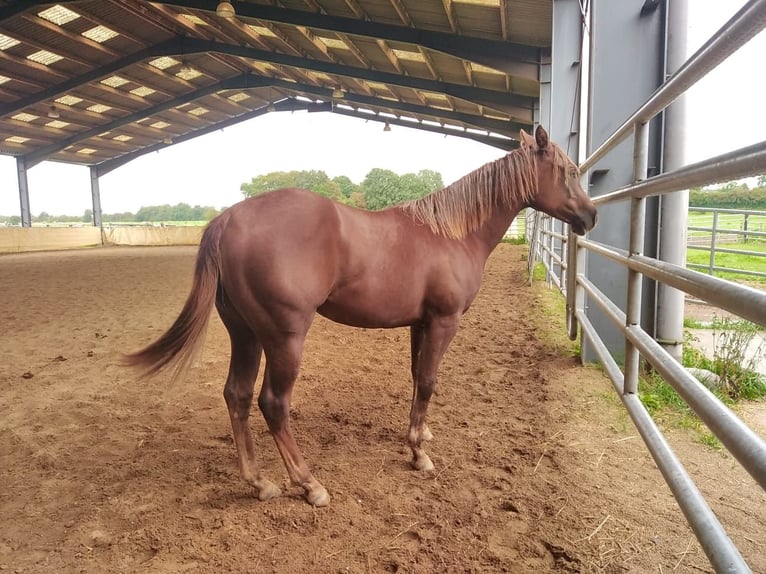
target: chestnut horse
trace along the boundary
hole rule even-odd
[[[237,203],[210,222],[200,243],[191,292],[176,321],[157,341],[125,358],[128,364],[143,367],[148,375],[170,366],[177,378],[190,364],[201,346],[213,303],[230,335],[231,355],[224,395],[231,421],[242,477],[256,489],[262,501],[281,494],[277,486],[263,477],[256,461],[249,420],[254,388],[263,350],[267,360],[258,403],[292,482],[303,487],[308,502],[318,507],[329,504],[329,493],[311,473],[290,430],[289,412],[292,390],[299,371],[305,338],[316,312],[341,324],[369,328],[410,327],[413,392],[407,441],[412,451],[414,469],[431,470],[433,466],[421,443],[432,438],[425,419],[441,361],[458,328],[461,315],[469,308],[479,289],[486,260],[521,208],[530,206],[570,224],[575,233],[582,235],[596,224],[596,209],[580,186],[578,169],[540,126],[533,137],[521,131],[521,147],[480,168],[447,187],[416,200],[376,212],[355,209],[301,189],[281,189]]]

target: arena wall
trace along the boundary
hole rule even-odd
[[[149,226],[131,227],[112,227],[100,229],[96,227],[40,227],[24,228],[16,227],[0,228],[0,253],[13,253],[37,251],[72,249],[110,245],[141,246],[164,245],[195,245],[199,243],[204,227],[198,226],[156,227]]]

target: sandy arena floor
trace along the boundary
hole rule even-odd
[[[404,438],[410,395],[408,331],[357,330],[315,320],[295,393],[292,424],[308,461],[333,498],[329,508],[312,509],[288,483],[282,463],[257,410],[252,420],[258,452],[270,478],[281,484],[286,495],[262,504],[239,478],[222,391],[228,358],[228,341],[217,316],[212,320],[203,357],[185,380],[172,385],[163,377],[137,382],[134,373],[117,365],[120,353],[139,348],[160,334],[179,312],[190,282],[195,248],[112,248],[67,252],[0,256],[0,571],[18,573],[205,572],[298,573],[687,572],[712,571],[635,430],[597,368],[581,368],[550,331],[562,318],[544,311],[540,301],[551,299],[544,286],[526,287],[522,247],[501,245],[488,262],[484,286],[443,363],[439,393],[431,403],[430,424],[436,438],[428,448],[437,470],[424,475],[411,470]],[[766,495],[729,456],[689,441],[680,430],[669,437],[754,572],[766,572]]]

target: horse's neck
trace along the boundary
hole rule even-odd
[[[469,235],[469,238],[481,249],[483,257],[486,259],[504,237],[511,223],[523,206],[519,204],[511,207],[497,207],[492,214],[479,229]]]

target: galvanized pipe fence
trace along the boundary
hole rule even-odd
[[[687,233],[687,248],[691,250],[705,251],[709,254],[707,264],[687,263],[687,267],[703,270],[712,275],[717,272],[724,272],[757,277],[766,277],[766,272],[717,265],[716,256],[720,254],[746,255],[750,257],[766,259],[766,251],[761,251],[723,246],[729,243],[766,243],[766,211],[695,207],[690,207],[688,212],[710,214],[711,221],[709,225],[689,225]]]
[[[633,183],[593,199],[598,206],[629,200],[631,208],[629,246],[627,251],[588,239],[579,238],[570,231],[566,240],[540,217],[531,235],[530,276],[535,255],[543,261],[548,275],[557,277],[552,281],[565,292],[567,301],[567,324],[570,338],[576,339],[579,327],[588,339],[670,488],[706,555],[717,572],[750,572],[749,568],[702,495],[638,397],[639,364],[644,359],[670,384],[762,488],[766,491],[766,443],[688,371],[649,334],[641,328],[642,277],[649,277],[762,326],[766,327],[766,293],[677,265],[643,255],[645,219],[645,198],[699,186],[766,173],[766,141],[652,177],[647,179],[648,124],[657,114],[766,26],[766,0],[751,0],[716,33],[627,120],[580,165],[583,175],[620,142],[633,134]],[[587,252],[595,253],[626,267],[628,272],[627,302],[624,312],[590,281],[584,271]],[[585,306],[586,294],[589,304],[597,305],[625,337],[626,353],[622,368],[612,356],[588,317]]]

